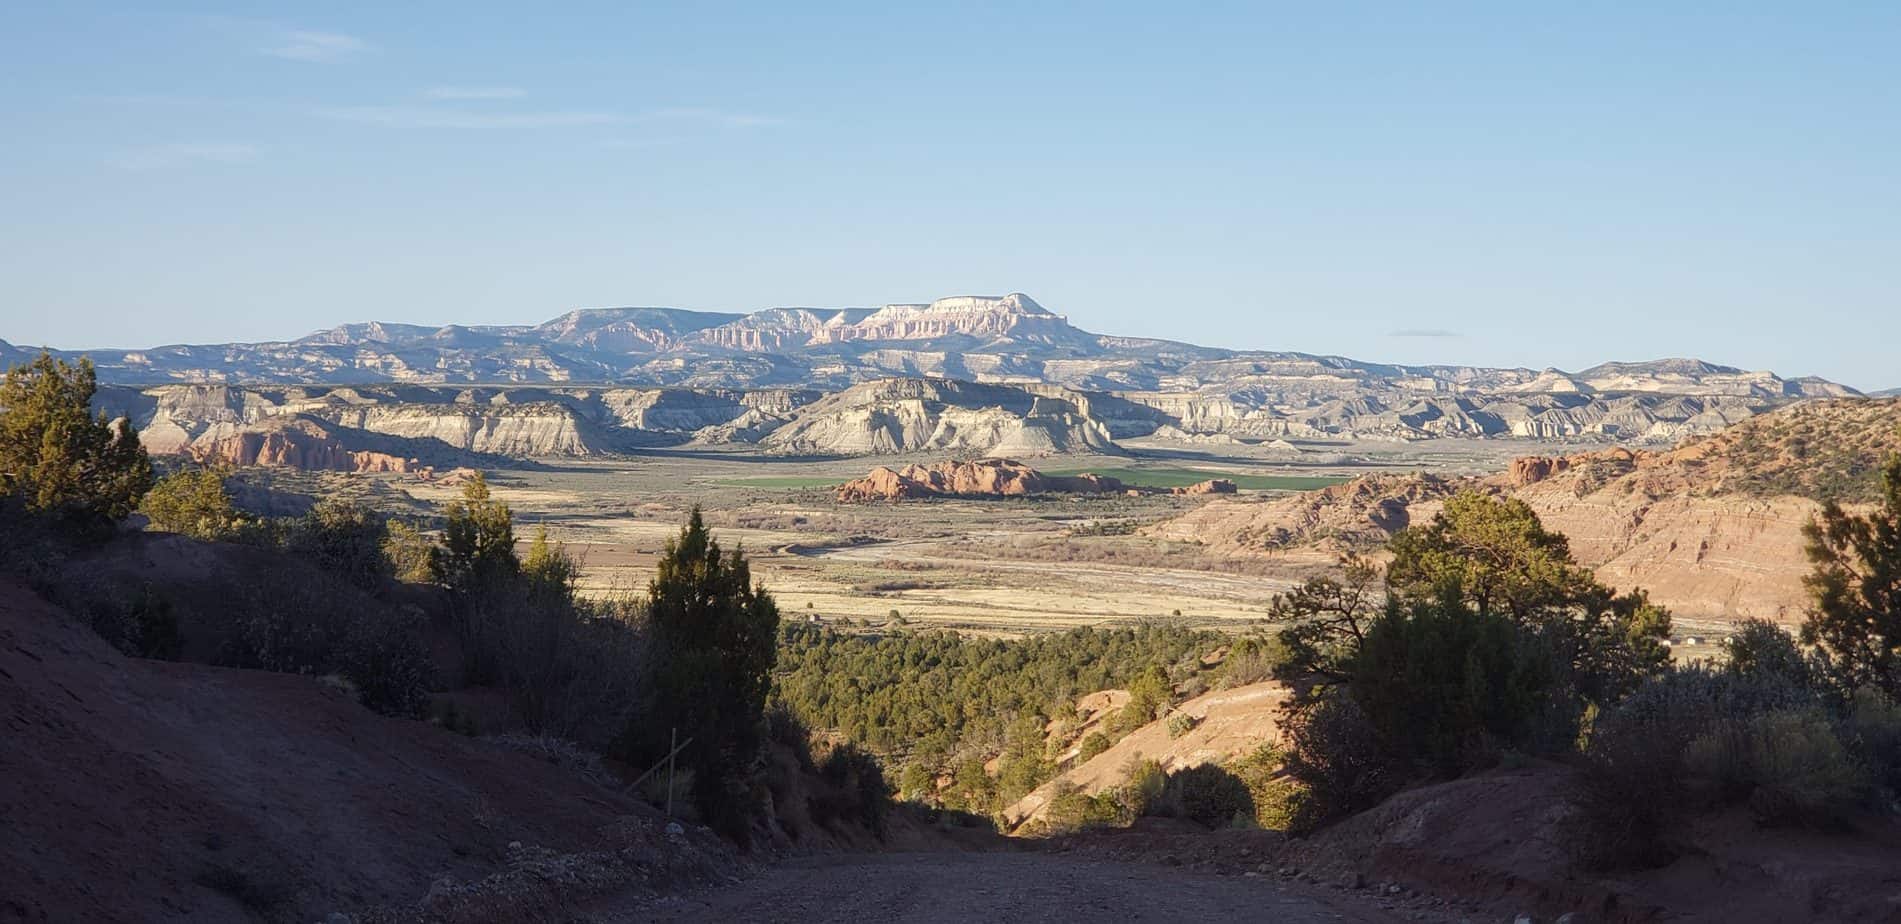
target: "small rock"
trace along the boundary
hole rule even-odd
[[[507,846],[509,850],[514,851],[521,850],[523,846],[520,841],[516,840],[517,841],[510,841]]]
[[[1567,912],[1556,918],[1554,924],[1578,924],[1578,915],[1574,912]]]
[[[1182,861],[1175,855],[1171,854],[1166,854],[1161,858],[1161,862],[1165,865],[1173,867],[1180,866]]]
[[[1398,895],[1404,891],[1403,887],[1396,883],[1391,883],[1386,886],[1386,892],[1390,895]]]
[[[1526,914],[1522,914],[1515,917],[1514,924],[1535,924],[1535,919],[1530,915]]]
[[[665,829],[666,835],[670,837],[684,837],[684,830],[683,826],[676,822],[669,822]]]

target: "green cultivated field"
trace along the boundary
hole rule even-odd
[[[1092,468],[1050,470],[1048,474],[1073,475],[1089,472],[1106,477],[1116,478],[1125,484],[1138,487],[1165,488],[1184,487],[1211,479],[1226,479],[1234,482],[1239,489],[1250,490],[1306,491],[1321,488],[1348,480],[1345,476],[1253,475],[1214,470],[1183,468]]]
[[[807,489],[833,487],[843,483],[844,479],[834,476],[760,476],[723,480],[714,482],[717,486],[768,489]]]
[[[1130,486],[1156,488],[1185,487],[1205,480],[1221,478],[1233,481],[1241,490],[1303,491],[1321,488],[1348,480],[1342,476],[1276,475],[1254,475],[1213,470],[1169,467],[1139,468],[1113,468],[1089,467],[1045,470],[1050,475],[1074,475],[1086,472],[1117,479]],[[847,480],[836,476],[808,475],[746,477],[714,481],[717,486],[773,490],[801,490],[833,487]]]

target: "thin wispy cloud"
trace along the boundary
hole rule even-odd
[[[1459,332],[1440,328],[1408,328],[1391,331],[1387,336],[1402,338],[1426,338],[1430,339],[1449,338],[1457,338],[1463,336]]]
[[[370,46],[360,38],[342,33],[307,30],[286,30],[273,38],[271,43],[259,49],[260,53],[288,60],[316,63],[330,62],[345,59],[366,51]]]
[[[523,89],[512,87],[490,87],[440,86],[427,89],[421,94],[425,99],[447,101],[494,101],[523,99],[527,94]]]
[[[251,144],[223,143],[171,143],[129,149],[107,156],[108,165],[124,170],[141,171],[173,169],[207,165],[236,165],[254,160],[259,150]]]
[[[616,113],[599,111],[560,111],[478,112],[435,107],[357,106],[353,107],[327,107],[316,110],[317,116],[336,121],[409,128],[474,129],[545,128],[618,124],[628,121],[627,117]]]
[[[784,120],[777,117],[699,107],[672,107],[649,111],[643,115],[647,118],[658,120],[691,121],[738,127],[766,126],[783,124]]]
[[[679,143],[681,139],[672,137],[661,137],[657,138],[627,138],[611,139],[603,141],[598,144],[599,148],[611,150],[639,150],[655,148]]]
[[[619,125],[637,123],[691,123],[742,128],[782,124],[783,119],[703,108],[668,108],[643,111],[635,114],[605,110],[579,109],[546,109],[534,110],[436,105],[382,105],[378,106],[332,106],[315,108],[314,114],[327,120],[402,128],[443,129],[522,129]],[[442,104],[472,100],[508,101],[519,97],[505,94],[521,92],[508,88],[436,88],[424,94]]]

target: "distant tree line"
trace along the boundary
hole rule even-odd
[[[834,731],[901,765],[899,790],[908,798],[983,814],[994,812],[1052,777],[1057,769],[1047,750],[1050,722],[1074,721],[1076,697],[1103,689],[1133,688],[1136,695],[1116,729],[1121,733],[1154,719],[1174,699],[1170,672],[1193,671],[1187,665],[1222,642],[1222,635],[1159,622],[1120,628],[1085,628],[1012,640],[970,637],[952,632],[903,631],[892,634],[850,633],[804,623],[783,627],[776,697],[811,726]],[[994,758],[1000,761],[994,775],[984,766]]]

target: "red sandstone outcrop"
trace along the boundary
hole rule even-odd
[[[1174,495],[1197,495],[1230,494],[1237,493],[1237,486],[1233,481],[1226,479],[1209,479],[1189,486],[1172,488],[1167,492]]]
[[[1522,457],[1512,460],[1506,477],[1513,486],[1523,486],[1532,484],[1564,471],[1569,468],[1569,459],[1562,457]]]
[[[897,470],[883,465],[872,469],[866,476],[838,487],[835,497],[842,502],[855,502],[950,496],[973,497],[1003,497],[1051,493],[1106,494],[1124,493],[1134,496],[1151,494],[1208,495],[1237,493],[1237,485],[1229,479],[1211,479],[1187,486],[1164,489],[1128,486],[1116,478],[1086,472],[1073,475],[1049,475],[1015,460],[996,458],[966,462],[954,460],[929,465],[913,464]]]
[[[842,485],[836,492],[836,499],[842,502],[855,502],[945,496],[988,497],[1020,496],[1047,493],[1116,493],[1125,488],[1117,479],[1086,473],[1074,476],[1046,475],[1023,463],[1007,459],[982,459],[968,462],[952,460],[929,465],[913,464],[897,470],[884,466],[875,467],[864,477]]]

